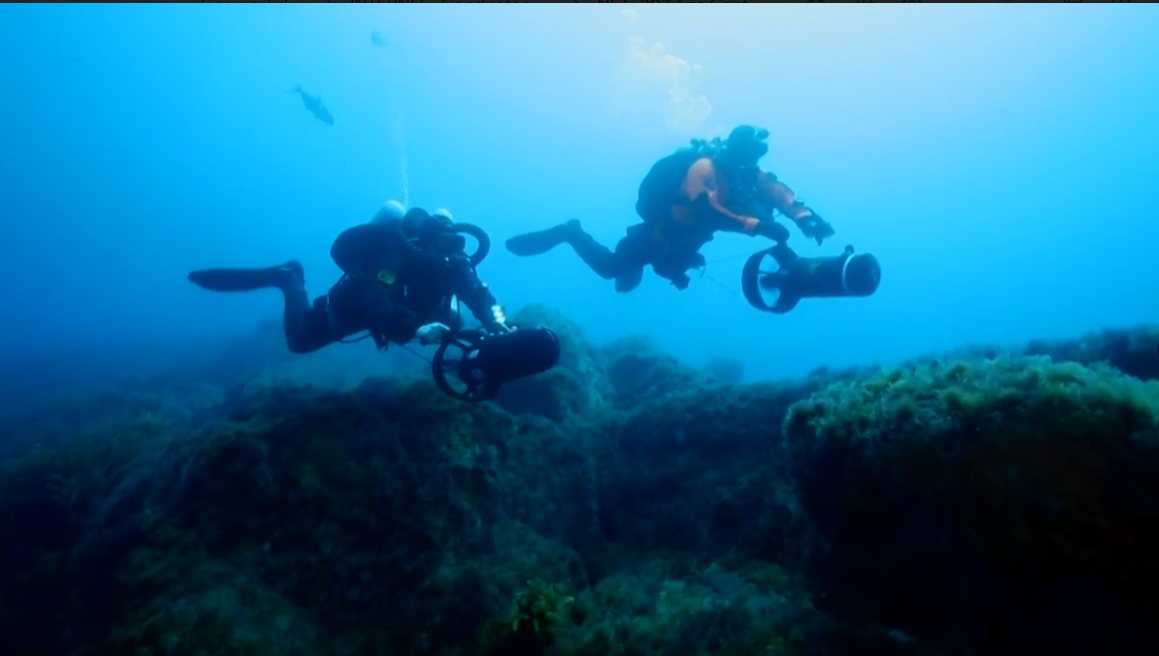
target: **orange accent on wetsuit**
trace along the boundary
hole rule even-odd
[[[741,232],[752,235],[760,223],[760,219],[736,213],[728,208],[729,196],[729,185],[727,179],[718,172],[712,158],[704,157],[695,161],[686,174],[681,190],[681,196],[672,207],[672,218],[677,224],[688,225],[697,223],[707,218],[700,215],[694,202],[703,195],[714,212],[740,223]],[[809,208],[798,202],[792,190],[769,173],[761,172],[757,182],[757,200],[783,213],[796,223],[814,214]]]
[[[797,223],[814,215],[812,210],[797,200],[793,191],[786,185],[767,172],[761,172],[757,184],[757,197]]]

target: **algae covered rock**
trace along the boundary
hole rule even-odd
[[[1030,355],[1050,355],[1055,361],[1066,360],[1087,364],[1104,362],[1126,374],[1144,380],[1159,379],[1159,325],[1149,324],[1126,329],[1109,329],[1087,334],[1077,339],[1049,342],[1038,340],[1030,343],[1025,350]]]
[[[168,586],[156,589],[157,554],[142,549],[134,555],[141,563],[131,563],[129,569],[131,580],[126,591],[148,602],[127,612],[131,620],[118,624],[110,633],[98,652],[109,656],[148,653],[176,656],[212,653],[246,654],[252,656],[320,656],[329,653],[324,646],[325,633],[315,626],[306,612],[288,601],[261,580],[223,562],[209,559],[162,558],[158,561],[174,568],[166,572]],[[135,584],[143,585],[145,589],[133,589]]]
[[[193,464],[183,482],[187,492],[169,520],[171,530],[194,539],[194,547],[182,543],[180,556],[174,546],[145,543],[157,562],[190,560],[194,572],[203,560],[246,564],[246,571],[278,597],[303,610],[328,635],[330,644],[357,651],[389,649],[402,653],[417,649],[423,627],[440,614],[441,600],[434,607],[413,603],[417,591],[450,561],[484,549],[496,539],[489,528],[500,517],[500,494],[490,462],[479,457],[511,427],[510,419],[492,407],[459,404],[437,393],[430,383],[405,385],[371,381],[351,393],[290,392],[296,397],[258,400],[244,413],[207,436],[190,454]]]
[[[129,506],[141,502],[140,472],[148,463],[165,461],[157,455],[164,452],[171,439],[171,422],[150,416],[133,414],[120,421],[103,421],[100,428],[32,447],[21,457],[0,461],[0,587],[0,632],[10,653],[52,654],[80,641],[100,638],[104,630],[100,625],[111,612],[106,594],[115,587],[116,562],[126,553],[125,542],[140,534],[147,522]]]
[[[1153,627],[1159,625],[1159,477],[1157,386],[1098,367],[975,350],[964,364],[922,358],[890,371],[875,367],[815,371],[797,382],[729,384],[680,362],[641,337],[594,348],[576,325],[540,305],[517,314],[519,324],[550,326],[565,344],[559,369],[506,387],[498,403],[462,404],[440,394],[431,382],[391,378],[342,377],[341,390],[321,391],[229,368],[223,378],[245,378],[228,390],[199,390],[180,374],[78,397],[40,421],[14,414],[0,466],[0,635],[10,653],[80,656],[104,654],[238,654],[450,656],[696,656],[913,654],[923,656],[1157,653]],[[1026,348],[1148,378],[1147,329]]]
[[[606,364],[606,375],[613,393],[612,404],[616,409],[629,409],[649,400],[660,398],[668,394],[689,389],[709,382],[708,377],[661,350],[649,337],[635,336],[618,340],[600,349],[602,359]]]
[[[805,636],[817,614],[796,599],[790,580],[774,567],[753,567],[743,572],[724,570],[714,564],[701,571],[682,563],[657,557],[641,568],[628,568],[575,595],[563,587],[534,580],[516,597],[510,610],[489,622],[481,640],[481,654],[533,656],[696,656],[702,653],[728,656],[803,654]]]
[[[481,627],[528,578],[541,575],[571,585],[587,585],[582,566],[568,547],[535,532],[515,517],[538,522],[548,531],[565,512],[552,513],[544,494],[561,494],[568,478],[559,472],[535,483],[531,459],[557,441],[558,428],[546,421],[523,425],[493,405],[460,404],[438,393],[432,384],[370,380],[351,392],[320,392],[306,388],[246,388],[232,398],[230,418],[178,441],[163,431],[113,440],[111,435],[90,435],[9,464],[0,477],[0,519],[11,538],[0,545],[6,557],[0,572],[0,618],[8,645],[21,653],[182,654],[225,653],[265,654],[434,653],[473,644]],[[161,448],[145,449],[141,439],[155,440]],[[533,433],[549,427],[557,431],[541,438]]]
[[[1024,356],[971,363],[930,364],[884,372],[866,381],[834,385],[791,408],[785,421],[799,497],[827,548],[813,564],[831,610],[840,617],[895,626],[940,647],[964,648],[966,653],[1133,653],[1159,646],[1151,629],[1158,618],[1154,593],[1159,579],[1159,491],[1159,385],[1126,377],[1109,369]]]
[[[526,524],[542,535],[570,545],[584,545],[600,539],[597,512],[596,470],[598,465],[586,443],[548,420],[537,416],[516,417],[513,433],[500,450],[502,465],[497,469],[505,494],[501,502],[507,516]]]
[[[710,386],[667,396],[593,427],[591,440],[598,461],[599,521],[606,538],[643,549],[665,548],[704,551],[740,549],[759,557],[783,553],[794,527],[786,461],[782,457],[779,424],[787,408],[802,396],[792,387],[766,384],[749,386]]]
[[[558,587],[537,579],[529,581],[526,588],[516,596],[509,613],[492,619],[485,627],[481,639],[482,653],[486,656],[533,656],[546,653],[556,642],[556,633],[572,623],[568,612],[575,599]]]
[[[745,378],[745,367],[743,361],[737,358],[729,357],[717,357],[708,361],[702,368],[706,375],[720,383],[727,384],[737,384],[742,382]]]

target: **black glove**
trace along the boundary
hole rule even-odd
[[[382,333],[391,341],[403,344],[414,338],[417,330],[423,325],[416,315],[408,309],[395,305],[389,317],[382,317],[385,319]]]
[[[790,234],[787,228],[772,219],[761,220],[756,227],[755,234],[765,237],[777,243],[784,243],[789,239]]]
[[[831,225],[826,222],[819,215],[813,214],[808,217],[799,221],[798,225],[805,236],[816,240],[817,244],[822,244],[823,240],[833,236],[835,232]]]

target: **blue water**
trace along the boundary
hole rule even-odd
[[[1159,321],[1155,181],[1159,174],[1159,9],[1152,5],[1062,4],[696,5],[0,5],[0,300],[0,357],[83,348],[112,353],[153,343],[200,349],[208,337],[243,335],[280,312],[280,294],[214,295],[194,287],[184,277],[191,268],[266,265],[297,257],[305,266],[310,295],[323,294],[340,274],[328,256],[331,240],[393,197],[430,209],[444,207],[489,231],[498,246],[479,271],[508,309],[539,300],[560,309],[600,342],[631,333],[648,333],[667,350],[696,364],[721,355],[744,358],[753,377],[798,375],[820,365],[886,361],[968,343],[1071,336],[1102,327]],[[632,294],[617,294],[566,249],[522,260],[503,251],[503,239],[576,217],[610,246],[633,221],[637,185],[654,161],[694,138],[720,135],[742,122],[769,128],[771,151],[763,162],[836,228],[836,238],[820,247],[795,232],[790,244],[805,256],[837,253],[846,243],[876,254],[885,269],[880,291],[869,299],[807,300],[787,316],[762,315],[739,297],[740,265],[763,244],[745,236],[723,234],[707,247],[708,273],[682,292],[650,273]],[[336,119],[333,128],[313,119],[290,90],[297,84],[321,97]]]

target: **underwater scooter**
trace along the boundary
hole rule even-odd
[[[493,334],[480,329],[463,330],[456,301],[454,314],[458,320],[452,322],[452,330],[440,344],[431,360],[433,377],[438,388],[446,395],[465,402],[477,403],[494,399],[503,383],[549,371],[559,362],[561,345],[555,333],[546,327],[522,328],[515,324],[508,324],[508,332]],[[455,223],[452,230],[460,240],[464,234],[475,238],[478,247],[468,257],[472,267],[477,266],[489,253],[491,242],[485,231],[471,224]],[[496,307],[491,311],[500,312],[495,317],[502,322],[501,308]],[[465,243],[454,244],[453,250],[465,249]],[[459,384],[459,388],[452,384],[452,376]]]
[[[550,329],[543,327],[525,329],[510,323],[506,332],[489,333],[481,329],[464,330],[458,302],[452,298],[450,331],[440,344],[431,360],[433,377],[438,388],[446,395],[465,402],[476,403],[494,399],[503,383],[549,371],[558,363],[561,352],[560,340]],[[451,227],[456,243],[446,244],[448,250],[465,252],[466,244],[463,235],[474,237],[478,245],[468,258],[473,269],[490,253],[490,240],[485,231],[471,224],[455,223]],[[505,324],[501,308],[497,306],[491,309],[498,323]],[[451,384],[454,378],[459,385]]]
[[[446,395],[465,402],[478,403],[494,398],[503,384],[514,380],[548,371],[558,363],[561,352],[560,340],[550,329],[543,327],[524,329],[511,323],[505,333],[489,333],[481,329],[463,330],[458,301],[452,298],[447,309],[451,317],[450,330],[437,349],[431,361],[433,377],[438,388]],[[490,240],[486,232],[474,225],[463,223],[450,223],[450,233],[439,237],[453,240],[443,244],[443,251],[466,251],[465,235],[476,239],[478,246],[468,257],[472,269],[482,262],[490,250]],[[505,325],[501,307],[496,306],[491,309],[499,325]],[[458,385],[451,384],[456,378]]]
[[[548,371],[558,363],[561,352],[560,342],[555,333],[546,327],[526,328],[511,325],[508,333],[490,334],[480,329],[462,330],[448,334],[432,357],[432,373],[437,386],[444,394],[465,402],[478,403],[494,398],[503,384],[514,380]],[[459,382],[459,389],[453,386],[448,376],[453,376]]]
[[[754,308],[776,314],[784,314],[794,309],[802,298],[851,297],[868,297],[876,291],[880,283],[881,271],[878,261],[871,253],[855,254],[852,246],[847,246],[840,256],[808,258],[799,256],[782,242],[772,247],[754,254],[747,261],[742,272],[742,290],[747,301]],[[774,269],[761,268],[770,264],[775,265]]]

